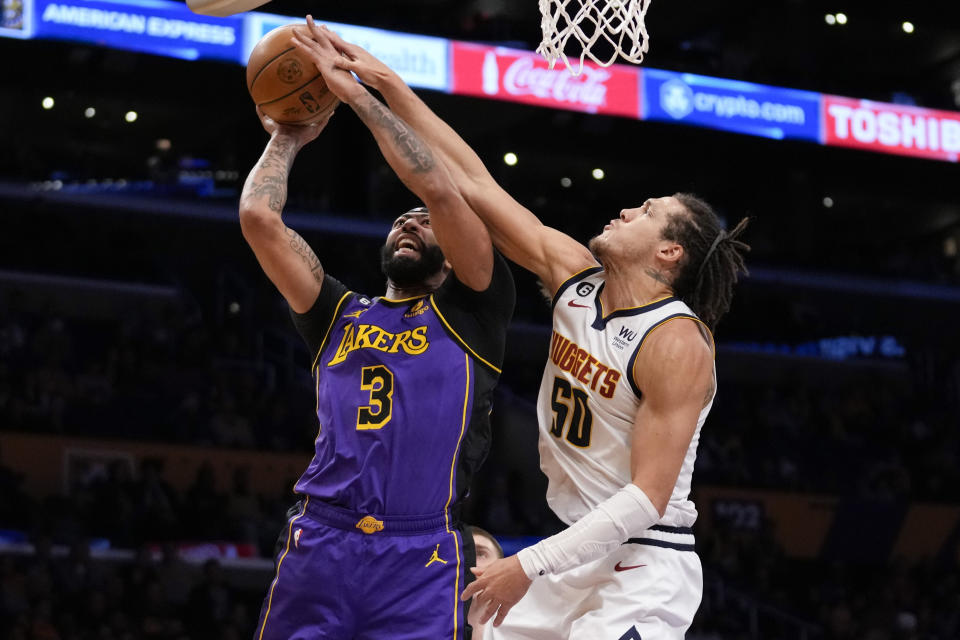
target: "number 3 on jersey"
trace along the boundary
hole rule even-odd
[[[567,441],[580,448],[585,448],[590,446],[592,423],[592,413],[588,404],[588,396],[582,389],[573,387],[566,379],[555,377],[551,398],[551,405],[554,416],[551,429],[551,433],[559,439],[562,435],[570,417],[569,426],[566,436]]]
[[[392,372],[386,367],[382,365],[375,365],[362,368],[360,389],[369,392],[369,405],[358,406],[357,421],[357,430],[363,430],[380,429],[389,422],[392,416],[392,399],[394,388],[394,378]]]

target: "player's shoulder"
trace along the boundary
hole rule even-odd
[[[474,290],[459,279],[455,272],[451,272],[444,281],[431,295],[439,311],[449,314],[457,313],[501,325],[505,325],[513,315],[516,299],[516,291],[512,272],[506,261],[498,252],[494,250],[494,267],[488,287],[482,291]]]
[[[677,314],[667,318],[653,327],[643,336],[638,348],[638,357],[667,364],[685,361],[712,363],[714,347],[712,334],[703,322],[691,314]]]
[[[605,280],[605,273],[600,265],[595,264],[585,265],[579,270],[569,275],[555,287],[552,299],[552,304],[555,309],[558,301],[566,295],[569,297],[592,298],[598,288]]]

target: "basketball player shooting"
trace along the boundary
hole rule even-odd
[[[289,303],[294,323],[314,355],[311,371],[316,389],[319,427],[314,457],[294,488],[300,499],[280,535],[275,576],[263,602],[256,640],[287,640],[291,638],[396,638],[413,640],[466,639],[465,605],[458,599],[474,563],[473,541],[457,517],[472,476],[486,456],[490,441],[489,411],[504,352],[506,327],[516,298],[508,265],[493,249],[487,230],[455,188],[443,165],[409,128],[386,109],[369,103],[353,106],[375,134],[383,152],[402,179],[428,205],[405,212],[395,220],[380,254],[387,282],[383,297],[357,294],[326,273],[312,247],[282,220],[291,168],[299,150],[316,138],[330,117],[312,125],[282,126],[260,113],[270,139],[244,185],[240,205],[240,228],[263,269]]]
[[[646,199],[640,206],[623,209],[587,247],[545,225],[498,186],[475,153],[382,62],[308,19],[310,39],[298,31],[295,44],[310,54],[332,89],[349,105],[356,90],[332,78],[349,70],[382,94],[393,112],[417,132],[435,157],[442,157],[460,193],[484,222],[496,246],[512,260],[536,274],[553,295],[553,334],[538,401],[541,466],[549,481],[547,501],[569,528],[475,573],[479,577],[461,595],[485,610],[482,623],[494,617],[493,638],[557,639],[608,638],[622,640],[681,639],[691,623],[702,596],[702,572],[691,528],[698,514],[689,496],[699,432],[717,394],[712,329],[728,310],[747,246],[738,238],[748,222],[745,218],[728,234],[709,205],[688,194]]]

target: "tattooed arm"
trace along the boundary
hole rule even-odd
[[[493,271],[493,251],[489,233],[484,225],[467,203],[454,183],[446,165],[411,127],[358,83],[349,72],[336,67],[334,63],[340,55],[330,43],[298,38],[299,45],[319,69],[331,91],[354,110],[373,135],[385,158],[405,185],[419,197],[430,211],[431,225],[438,243],[460,282],[477,291],[487,290]]]
[[[334,55],[328,57],[332,68],[354,72],[365,84],[379,90],[393,113],[412,129],[443,163],[459,193],[485,225],[495,245],[508,258],[536,274],[553,295],[564,281],[574,273],[598,265],[587,248],[566,234],[545,225],[529,210],[514,199],[494,180],[479,157],[453,129],[429,109],[398,75],[361,47],[348,43],[331,31],[317,26],[308,15],[308,31],[299,32],[294,43],[303,51],[318,58],[324,58],[324,51],[332,48]],[[320,68],[325,78],[333,72]]]
[[[265,116],[260,116],[271,137],[261,157],[248,176],[240,200],[240,222],[244,237],[253,250],[263,270],[296,312],[304,313],[312,306],[318,295],[323,281],[324,272],[316,254],[299,234],[285,225],[281,216],[287,198],[288,176],[298,151],[317,136],[327,121],[312,125],[292,127],[278,125]]]
[[[459,193],[452,181],[445,166],[415,132],[380,101],[364,89],[362,93],[348,103],[372,133],[385,157],[398,176],[424,203],[431,213],[431,225],[440,246],[459,280],[476,291],[486,290],[490,283],[493,269],[493,257],[492,244],[486,228]]]

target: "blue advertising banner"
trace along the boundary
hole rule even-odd
[[[243,16],[223,18],[210,17],[194,14],[183,4],[160,0],[69,0],[65,1],[37,0],[34,7],[33,37],[64,39],[191,60],[202,58],[236,62],[241,58]]]
[[[429,36],[396,32],[356,25],[326,23],[346,39],[370,50],[413,87],[568,108],[572,97],[588,96],[601,101],[617,94],[615,110],[588,102],[582,110],[690,125],[776,139],[791,139],[957,162],[960,136],[960,113],[870,102],[720,78],[621,65],[591,75],[573,79],[540,67],[534,56],[501,56],[501,50]],[[304,18],[249,11],[223,19],[192,13],[184,2],[161,0],[0,0],[0,38],[71,40],[106,47],[191,60],[214,59],[245,65],[251,49],[269,30]],[[642,78],[637,90],[613,87],[615,78]],[[625,92],[642,96],[639,105],[624,98]],[[507,64],[500,79],[499,63]],[[473,58],[466,54],[479,51]]]
[[[798,139],[820,143],[820,94],[811,92],[760,85],[746,82],[645,68],[642,114],[643,119],[673,122],[777,139]]]
[[[443,38],[389,31],[368,27],[322,21],[318,16],[317,22],[324,24],[346,40],[369,51],[401,76],[406,83],[413,87],[449,92],[451,84],[449,70],[449,40]],[[272,29],[286,24],[297,23],[304,24],[304,18],[278,15],[250,11],[246,16],[246,27],[243,55],[238,61],[242,66],[246,64],[250,52],[259,40]]]
[[[0,14],[0,37],[27,39],[32,37],[32,20],[33,0],[2,0],[2,14]]]

